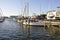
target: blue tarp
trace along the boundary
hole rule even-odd
[[[42,19],[40,18],[44,18],[41,16],[37,16],[37,18]]]

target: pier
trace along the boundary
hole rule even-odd
[[[41,21],[44,22],[47,26],[48,24],[55,25],[59,25],[60,23],[60,21]]]

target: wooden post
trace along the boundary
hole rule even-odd
[[[44,30],[46,26],[46,19],[44,22]]]
[[[27,40],[30,40],[30,26],[27,26]]]

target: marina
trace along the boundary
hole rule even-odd
[[[60,15],[59,14],[60,12],[57,13],[54,12],[51,13],[49,12],[47,14],[41,14],[41,15],[33,15],[33,16],[22,16],[20,18],[18,16],[3,17],[4,21],[2,20],[4,22],[0,22],[0,40],[60,40]],[[58,17],[57,15],[59,15]],[[58,14],[56,15],[56,14]],[[58,11],[58,10],[57,10]],[[53,13],[53,14],[52,14]]]
[[[60,40],[60,0],[2,0],[4,1],[0,0],[0,40]]]

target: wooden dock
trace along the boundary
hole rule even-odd
[[[59,26],[60,28],[60,21],[41,21],[44,22],[45,26]]]

